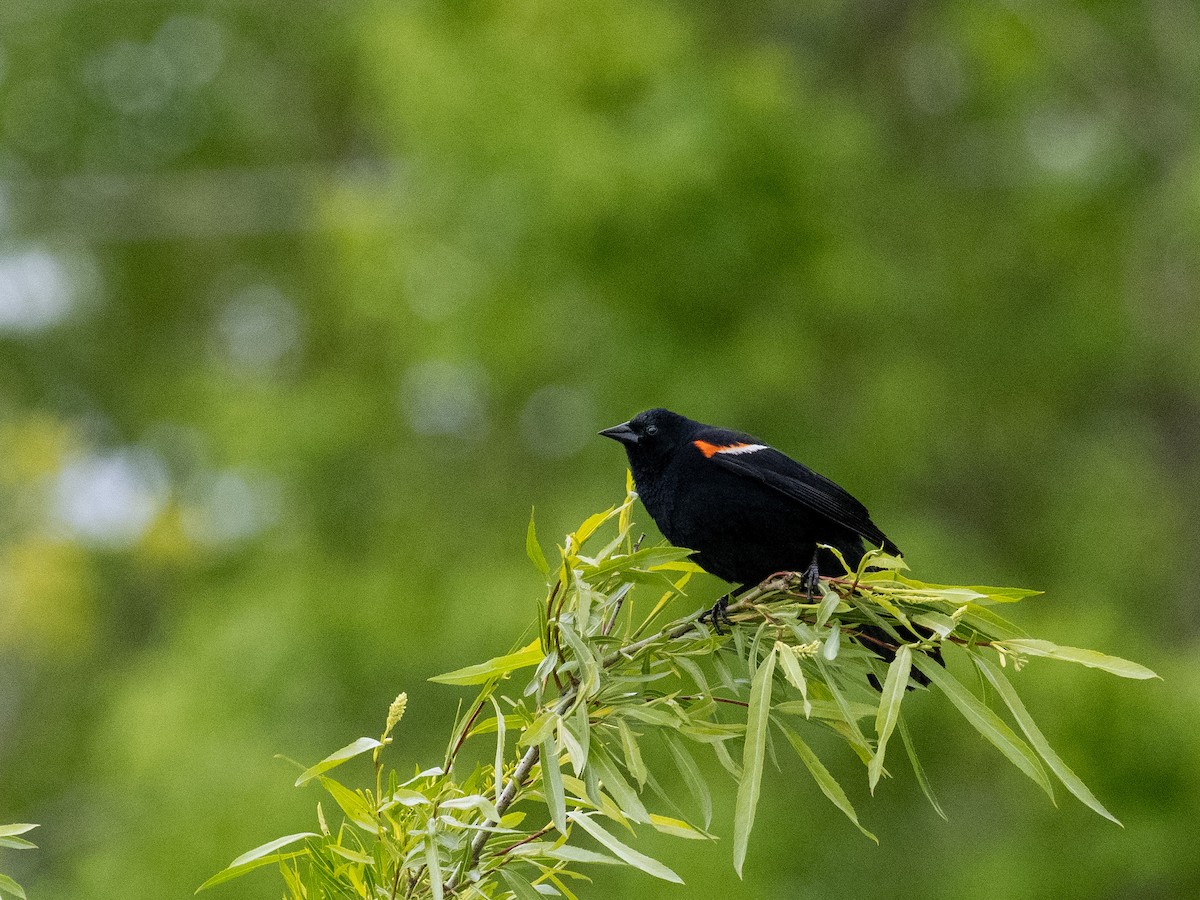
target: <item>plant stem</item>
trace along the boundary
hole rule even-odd
[[[658,641],[677,639],[692,630],[698,619],[709,610],[702,608],[668,625],[656,633],[612,652],[603,661],[604,668],[610,667],[623,659],[629,659]],[[520,788],[524,786],[539,758],[539,747],[535,745],[528,749],[520,760],[496,803],[497,819],[486,821],[485,826],[494,826],[514,801]],[[464,863],[446,883],[444,890],[447,895],[454,893],[477,863],[490,836],[488,831],[480,830],[471,841],[469,853]],[[744,593],[726,612],[742,611],[767,595],[781,591],[787,587],[788,579],[774,576]],[[577,691],[573,686],[559,698],[555,711],[560,714],[568,710],[576,698]]]

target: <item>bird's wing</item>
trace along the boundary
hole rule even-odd
[[[748,445],[762,447],[751,452],[715,452],[708,456],[710,461],[742,476],[758,480],[774,490],[858,534],[874,547],[883,547],[887,553],[899,554],[899,550],[872,521],[865,506],[839,485],[775,449],[760,445]]]

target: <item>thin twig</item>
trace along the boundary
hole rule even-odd
[[[471,728],[482,711],[487,697],[480,697],[475,709],[462,729],[458,739],[452,750],[448,755],[444,766],[445,772],[450,772],[459,751],[464,743]]]
[[[554,827],[553,823],[548,823],[547,825],[522,840],[511,845],[498,852],[496,856],[502,856],[509,853],[518,847],[529,843],[539,838],[544,835]]]
[[[712,696],[698,695],[688,695],[675,698],[682,701],[689,701],[710,700],[717,703],[722,703],[744,707],[748,708],[749,704],[743,701],[726,698]]]

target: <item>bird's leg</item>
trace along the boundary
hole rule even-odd
[[[805,589],[807,597],[809,603],[813,602],[814,595],[819,588],[819,584],[820,574],[818,564],[818,558],[819,550],[815,550],[810,565],[803,574],[802,584]]]
[[[721,626],[722,619],[728,625],[732,626],[732,622],[726,611],[730,600],[730,595],[726,594],[716,601],[712,608],[700,616],[698,622],[703,623],[707,620],[712,624],[715,631],[718,635],[724,635]]]

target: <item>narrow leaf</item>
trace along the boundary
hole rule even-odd
[[[878,838],[861,825],[854,808],[841,786],[808,745],[795,730],[776,720],[776,724],[782,729],[789,742],[800,757],[824,795],[847,816],[854,825],[867,837],[878,844]]]
[[[0,896],[11,895],[22,900],[27,900],[27,896],[23,888],[16,881],[0,872]]]
[[[1056,645],[1048,641],[1031,639],[1012,639],[999,642],[1005,647],[1033,656],[1039,656],[1077,663],[1089,667],[1100,669],[1121,677],[1136,679],[1149,679],[1159,677],[1152,670],[1131,661],[1090,650]]]
[[[698,805],[706,830],[710,827],[712,818],[712,799],[707,783],[694,759],[680,741],[672,735],[664,734],[664,739],[689,791]]]
[[[429,678],[433,682],[456,685],[468,685],[484,683],[492,678],[500,676],[522,668],[538,664],[543,658],[540,641],[536,640],[525,647],[511,654],[491,659],[486,662],[470,666],[449,673]]]
[[[601,747],[595,747],[592,756],[592,763],[600,779],[624,815],[635,822],[644,823],[649,822],[649,814],[637,793],[623,776],[607,752]]]
[[[307,851],[296,851],[296,852],[269,854],[240,865],[228,867],[210,878],[196,889],[196,894],[215,886],[240,877],[263,866],[278,864],[302,856],[307,855]],[[4,882],[0,882],[2,888]]]
[[[431,821],[429,831],[425,838],[425,855],[430,883],[431,893],[433,900],[443,900],[444,893],[439,855],[433,823]]]
[[[924,794],[939,817],[948,822],[948,818],[937,800],[930,783],[916,753],[915,747],[910,736],[902,714],[898,719],[898,729],[915,776]]]
[[[620,859],[633,866],[657,878],[674,883],[683,884],[683,880],[668,867],[626,845],[587,816],[573,811],[569,818]]]
[[[1082,781],[1054,751],[1032,718],[1012,685],[995,663],[979,654],[971,654],[975,663],[1010,710],[1014,718],[1033,746],[1068,790],[1082,802],[1098,814],[1119,825],[1123,824],[1106,809]]]
[[[501,869],[500,873],[517,900],[542,900],[541,896],[530,883],[518,874],[508,869]]]
[[[900,709],[907,687],[911,665],[912,652],[909,645],[901,645],[888,669],[887,675],[881,693],[876,721],[877,746],[869,767],[869,784],[872,795],[882,773],[886,746],[900,713]]]
[[[595,864],[621,865],[621,861],[614,857],[568,844],[557,845],[553,842],[535,841],[524,844],[517,845],[507,851],[505,855],[520,856],[544,856],[562,861]]]
[[[824,642],[822,648],[822,656],[827,660],[831,661],[836,658],[840,647],[840,623],[835,622],[831,628],[829,636]]]
[[[589,516],[574,534],[572,550],[576,552],[580,549],[597,528],[610,518],[616,511],[616,507],[610,507],[609,509]]]
[[[298,777],[295,783],[296,788],[302,786],[321,774],[338,766],[350,759],[375,748],[382,746],[381,742],[373,738],[367,737],[361,737],[352,743],[340,749],[306,770]]]
[[[760,791],[768,722],[770,714],[771,690],[777,652],[773,648],[755,672],[750,689],[746,735],[743,749],[742,776],[738,788],[735,810],[733,858],[736,873],[741,876]]]
[[[532,509],[526,536],[526,550],[527,556],[541,574],[548,576],[549,572],[549,566],[536,534],[534,512]]]
[[[710,835],[695,828],[686,822],[675,818],[655,814],[651,814],[649,818],[652,826],[659,832],[686,839],[695,840],[710,840],[714,838]]]
[[[790,646],[777,641],[775,647],[778,654],[778,658],[787,680],[801,692],[805,718],[811,717],[812,711],[812,705],[807,694],[807,681],[796,655]]]
[[[496,713],[497,737],[493,771],[495,788],[495,798],[498,803],[504,787],[504,766],[506,738],[506,720],[497,701],[494,697],[489,697]]]
[[[918,653],[913,656],[913,663],[937,687],[947,696],[960,712],[984,737],[1001,751],[1010,761],[1042,788],[1053,801],[1053,790],[1044,770],[1035,754],[997,715],[943,668],[924,654]]]
[[[818,608],[815,622],[818,627],[824,627],[835,610],[841,601],[840,597],[836,591],[826,585],[824,588],[825,592],[822,600]]]
[[[239,856],[232,861],[227,868],[237,867],[264,857],[276,850],[300,840],[310,837],[318,837],[315,833],[306,832],[289,835],[270,841]]]
[[[540,745],[540,757],[542,778],[546,801],[553,823],[560,833],[566,834],[566,815],[564,790],[555,742],[552,737],[548,737]]]
[[[641,755],[637,739],[627,722],[622,718],[617,718],[617,725],[620,736],[627,769],[641,787],[645,786],[647,771]]]
[[[14,836],[24,834],[39,827],[39,824],[19,823],[18,824],[0,825],[0,837]]]
[[[331,778],[323,776],[318,776],[322,785],[335,801],[349,820],[359,827],[367,831],[375,831],[379,828],[371,807],[361,795],[347,788]]]

